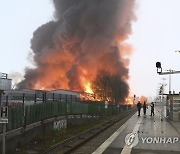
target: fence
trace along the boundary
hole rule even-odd
[[[80,98],[76,95],[72,95],[57,93],[42,91],[36,91],[24,92],[20,92],[16,91],[18,92],[11,92],[7,94],[2,96],[2,106],[24,106],[35,104],[44,103],[48,101],[57,101],[76,102],[80,101]]]
[[[60,101],[48,101],[45,103],[36,104],[24,106],[14,106],[16,107],[10,106],[8,109],[8,114],[9,112],[8,118],[9,122],[7,126],[7,131],[12,130],[17,128],[26,126],[26,125],[30,124],[50,118],[58,116],[76,115],[80,115],[84,114],[89,115],[111,115],[120,113],[123,111],[130,109],[131,105],[119,105],[121,106],[113,105],[109,105],[108,108],[105,108],[105,104],[101,102],[97,103],[96,102],[92,103],[86,102],[80,102]],[[0,124],[0,132],[2,132],[2,127]]]

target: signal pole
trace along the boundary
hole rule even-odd
[[[171,74],[179,74],[180,72],[180,71],[176,71],[171,69],[167,70],[165,71],[167,72],[162,72],[161,62],[160,64],[160,62],[156,62],[157,72],[159,75],[169,75],[169,94],[171,94]],[[180,52],[179,50],[178,52]]]
[[[171,94],[171,72],[172,74],[174,70],[170,69],[165,71],[168,71],[170,73],[169,76],[169,94]]]
[[[180,73],[180,71],[175,71],[170,69],[165,72],[162,72],[161,62],[156,62],[157,73],[160,75],[167,75],[168,73],[169,77],[169,94],[171,94],[171,74],[176,74]],[[164,87],[164,86],[163,83],[161,89],[162,87],[162,94],[164,90],[163,91]],[[163,101],[163,93],[162,95],[162,103]],[[180,54],[180,51],[178,51],[179,52]],[[166,115],[167,117],[167,112]],[[161,120],[162,122],[162,117]]]

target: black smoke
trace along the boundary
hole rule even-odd
[[[54,20],[51,21],[41,26],[33,33],[33,37],[31,40],[31,48],[33,52],[33,57],[35,64],[35,68],[26,68],[25,73],[24,80],[18,84],[19,88],[35,88],[53,89],[62,88],[74,90],[83,90],[82,80],[85,78],[91,81],[95,78],[98,70],[105,70],[110,72],[119,74],[120,78],[127,82],[129,70],[127,63],[127,58],[123,57],[130,51],[125,51],[124,46],[126,41],[131,33],[131,26],[132,22],[135,18],[134,11],[135,0],[53,0],[55,10],[54,15]]]

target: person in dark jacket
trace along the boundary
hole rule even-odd
[[[150,104],[151,108],[151,115],[149,116],[152,116],[153,115],[154,117],[154,102],[153,102]]]
[[[138,116],[140,116],[141,106],[141,104],[139,100],[137,104]]]
[[[146,115],[146,111],[147,107],[145,100],[143,106],[143,111],[144,115]]]

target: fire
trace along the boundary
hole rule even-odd
[[[129,97],[125,99],[126,103],[127,104],[131,104],[132,106],[133,102],[133,98]]]
[[[91,83],[86,77],[82,76],[81,78],[81,82],[83,86],[84,91],[87,93],[93,94],[93,91],[91,87]],[[87,73],[83,68],[83,72],[85,72],[85,75]]]
[[[90,82],[84,85],[85,87],[85,92],[92,94],[93,94],[93,91],[91,87],[91,83]]]
[[[37,29],[33,34],[33,38],[31,39],[32,59],[34,60],[35,68],[26,68],[24,78],[17,86],[20,89],[25,88],[46,90],[63,89],[89,93],[93,95],[92,84],[97,75],[98,71],[103,70],[113,74],[118,74],[123,80],[127,81],[129,78],[129,56],[132,50],[131,44],[124,43],[128,38],[131,33],[131,24],[135,17],[133,12],[135,3],[134,1],[114,1],[113,3],[110,1],[104,1],[100,2],[95,0],[90,3],[87,1],[82,1],[74,2],[74,0],[63,1],[53,0],[55,8],[55,20],[48,22],[37,28]],[[127,86],[123,88],[126,90]],[[105,18],[104,14],[107,14]]]
[[[40,90],[47,90],[45,87],[40,85],[41,84],[37,84],[32,88]]]
[[[142,103],[147,102],[147,97],[143,96],[140,97],[140,102]]]

